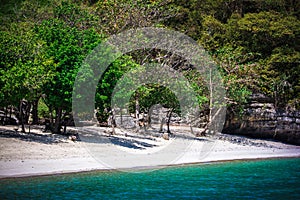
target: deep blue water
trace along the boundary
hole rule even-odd
[[[291,159],[282,159],[251,161],[242,161],[174,167],[170,167],[150,172],[135,173],[117,172],[95,172],[61,175],[38,177],[10,179],[4,179],[0,180],[0,199],[185,199],[200,199],[204,198],[213,199],[300,199],[300,158],[295,158]]]

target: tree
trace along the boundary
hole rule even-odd
[[[1,38],[1,43],[4,47],[2,52],[1,61],[2,68],[0,73],[1,73],[3,84],[1,89],[4,95],[3,97],[6,101],[5,105],[15,105],[19,110],[18,118],[22,125],[22,131],[25,132],[24,123],[28,122],[30,108],[33,104],[33,123],[37,123],[37,103],[42,93],[42,86],[46,83],[50,81],[53,76],[53,59],[45,57],[44,44],[36,35],[32,30],[32,23],[19,23],[17,24],[13,23],[8,31],[2,31]],[[25,112],[23,109],[24,101],[27,101],[28,106]],[[32,41],[29,44],[28,41]]]
[[[170,18],[176,15],[177,9],[172,3],[173,0],[158,0],[154,1],[132,0],[110,0],[106,1],[99,1],[93,5],[95,8],[95,14],[99,20],[98,25],[102,28],[101,32],[107,35],[119,33],[119,32],[133,28],[138,28],[152,26],[160,24]]]
[[[262,57],[269,56],[275,48],[279,47],[283,45],[293,47],[299,40],[298,36],[299,34],[299,22],[296,17],[290,16],[285,16],[279,13],[271,12],[261,12],[257,13],[251,13],[247,14],[242,18],[232,18],[228,24],[229,34],[227,37],[230,42],[247,48],[251,52],[255,52],[260,53]]]
[[[55,110],[55,121],[53,129],[53,133],[60,133],[60,128],[62,123],[62,119],[71,112],[71,107],[73,86],[78,70],[83,60],[89,51],[99,43],[100,37],[93,29],[79,30],[75,27],[71,27],[67,24],[57,19],[45,20],[41,25],[36,27],[36,31],[40,38],[45,41],[47,48],[47,56],[53,59],[56,66],[56,74],[52,81],[44,85],[43,89],[46,96],[45,101],[51,111]]]
[[[98,120],[101,122],[106,122],[108,118],[108,111],[112,109],[111,103],[112,99],[113,91],[117,83],[123,75],[129,71],[130,70],[138,66],[131,58],[130,56],[122,56],[122,57],[114,61],[109,67],[101,78],[97,87],[96,97],[95,102],[96,100],[96,106],[98,110]],[[124,92],[123,91],[121,95],[128,94],[128,91]],[[122,98],[124,99],[127,97],[123,96],[118,98]]]
[[[172,115],[172,113],[176,113],[180,116],[180,106],[179,102],[177,98],[171,90],[159,84],[153,84],[151,85],[143,86],[139,88],[136,92],[134,96],[136,98],[137,96],[140,97],[139,102],[140,107],[141,111],[142,111],[148,114],[148,118],[147,120],[150,125],[151,116],[150,109],[153,105],[154,105],[158,104],[168,109],[168,111],[165,117],[166,119],[167,129],[167,133],[171,135],[170,127],[170,123]],[[162,119],[161,124],[165,123]],[[162,127],[161,125],[160,131],[162,131]]]

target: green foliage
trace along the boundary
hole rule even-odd
[[[214,51],[222,47],[223,44],[224,46],[224,35],[226,31],[225,27],[226,26],[213,17],[209,15],[208,16],[204,16],[203,19],[202,23],[203,29],[201,32],[201,37],[199,42],[202,44],[205,49],[209,49],[210,51]]]
[[[106,1],[99,1],[93,5],[95,9],[95,13],[99,20],[99,24],[98,25],[102,27],[102,32],[105,34],[115,34],[127,29],[134,28],[153,26],[159,24],[174,16],[178,10],[172,3],[173,0],[156,0],[154,1],[150,0],[144,1],[146,0],[108,0]]]
[[[1,53],[1,67],[0,71],[2,84],[1,90],[5,97],[6,103],[11,103],[15,106],[23,98],[31,101],[37,99],[41,93],[43,85],[50,81],[53,78],[55,65],[51,57],[45,56],[44,46],[44,42],[40,40],[32,30],[32,24],[28,23],[20,23],[16,24],[12,23],[8,31],[2,31],[0,44],[3,51]]]
[[[257,70],[259,66],[252,60],[255,60],[256,54],[250,53],[245,52],[246,48],[240,47],[235,48],[228,46],[226,46],[221,49],[215,52],[215,56],[219,63],[221,69],[223,73],[223,82],[226,88],[227,92],[227,96],[229,105],[231,104],[236,105],[243,105],[246,101],[248,97],[251,93],[251,91],[258,91],[259,89],[258,84],[259,86],[259,75],[257,74]]]
[[[48,118],[49,120],[50,116],[50,111],[48,107],[45,103],[43,99],[41,98],[38,103],[38,117],[42,119]]]
[[[299,103],[300,95],[300,83],[299,79],[300,75],[300,62],[299,64],[300,56],[300,52],[286,46],[282,46],[284,47],[277,48],[273,50],[272,55],[263,61],[261,61],[262,69],[261,74],[263,81],[263,88],[265,93],[267,93],[274,98],[275,102],[278,107],[284,107],[289,104],[295,109],[299,109],[300,105]]]
[[[252,92],[258,92],[266,94],[274,98],[276,106],[281,107],[289,106],[295,109],[300,109],[300,70],[299,65],[300,55],[299,50],[300,30],[299,15],[300,5],[299,1],[284,0],[255,0],[251,1],[229,0],[192,0],[188,1],[180,0],[122,0],[88,1],[58,0],[54,1],[44,0],[13,0],[11,1],[1,1],[0,14],[0,106],[18,105],[21,100],[35,101],[45,94],[45,102],[49,107],[50,111],[41,103],[40,115],[47,116],[47,112],[60,109],[67,111],[71,111],[72,93],[74,81],[82,62],[93,48],[97,46],[104,38],[103,34],[114,34],[132,28],[151,26],[170,28],[189,35],[196,40],[212,55],[219,66],[227,92],[228,105],[242,106]],[[161,56],[159,49],[149,53],[144,50],[133,52],[116,60],[106,71],[99,82],[95,98],[96,106],[99,110],[99,119],[106,120],[107,115],[104,111],[111,106],[111,96],[119,80],[129,71],[136,69],[145,62],[149,62]],[[149,84],[140,87],[135,91],[122,91],[123,97],[118,97],[128,99],[127,95],[134,93],[130,102],[133,110],[134,102],[138,97],[141,111],[145,111],[158,102],[166,107],[177,109],[179,101],[171,90],[161,85]],[[197,103],[205,110],[209,105],[209,89],[204,83],[202,76],[192,66],[181,71],[190,83],[197,96]],[[82,74],[80,83],[90,79],[94,76],[92,69],[84,68],[80,73]],[[93,85],[86,84],[86,91]],[[178,61],[170,60],[171,65]]]
[[[229,32],[227,37],[229,42],[245,47],[251,52],[255,52],[259,53],[263,56],[268,56],[272,53],[272,49],[285,45],[293,47],[299,40],[300,29],[299,20],[292,16],[285,16],[279,13],[271,12],[260,12],[258,13],[251,13],[247,14],[242,18],[234,18],[229,20],[228,27]]]
[[[166,108],[173,109],[173,112],[180,114],[180,105],[179,100],[176,96],[170,89],[165,87],[158,84],[148,84],[150,85],[145,85],[138,88],[132,96],[130,102],[129,108],[131,113],[134,113],[136,108],[135,107],[135,103],[136,99],[138,99],[140,108],[140,111],[143,112],[148,113],[150,108],[154,105],[159,104]]]
[[[205,85],[205,83],[202,76],[201,77],[201,73],[194,69],[192,70],[184,71],[183,73],[185,77],[186,77],[190,84],[192,89],[195,93],[196,94],[197,102],[200,108],[205,109],[208,107],[209,99],[209,89],[207,83]]]
[[[70,111],[71,107],[71,99],[75,78],[83,60],[91,49],[95,47],[100,41],[100,36],[98,35],[91,29],[81,31],[74,27],[70,27],[68,24],[56,19],[45,21],[40,25],[35,28],[36,31],[40,38],[45,41],[47,50],[47,56],[53,58],[54,62],[56,66],[56,74],[52,82],[44,85],[44,91],[47,97],[47,103],[55,108],[59,107]]]
[[[88,29],[95,27],[97,27],[98,19],[96,16],[91,13],[87,7],[81,6],[77,4],[72,3],[69,1],[62,1],[61,4],[54,8],[54,17],[60,20],[65,22],[68,26],[72,27],[76,27],[76,28],[81,30]]]
[[[139,66],[128,56],[122,56],[122,57],[116,60],[111,64],[102,77],[99,82],[97,89],[95,100],[96,102],[96,106],[100,112],[98,113],[98,117],[100,121],[106,121],[106,120],[108,116],[105,110],[110,109],[111,109],[111,103],[113,91],[117,83],[124,74],[130,70],[135,68]],[[120,92],[123,94],[129,94],[129,90],[124,92]],[[121,98],[126,98],[125,96]]]
[[[211,51],[224,75],[224,83],[227,89],[227,96],[232,104],[243,105],[247,99],[247,96],[253,92],[260,92],[268,95],[274,98],[277,106],[282,107],[286,106],[290,102],[298,102],[299,94],[298,96],[299,80],[295,77],[299,76],[299,36],[300,26],[299,19],[291,14],[287,15],[285,12],[263,11],[256,9],[254,13],[243,13],[243,15],[237,12],[232,15],[225,24],[211,16],[207,16],[203,18],[203,23],[202,34],[199,42],[208,50]]]

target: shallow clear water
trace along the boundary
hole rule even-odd
[[[283,159],[252,161],[242,161],[188,166],[170,167],[150,172],[136,173],[114,172],[96,172],[62,175],[49,176],[29,178],[7,179],[0,180],[0,199],[110,199],[114,198],[123,199],[185,199],[193,199],[199,198],[220,199],[300,199],[300,158]]]

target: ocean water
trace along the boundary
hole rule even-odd
[[[300,158],[295,158],[291,159],[276,159],[253,161],[239,161],[220,163],[170,167],[148,172],[131,173],[125,172],[94,172],[60,175],[37,177],[26,178],[4,179],[0,180],[0,199],[108,199],[201,199],[205,198],[210,199],[300,199]]]

